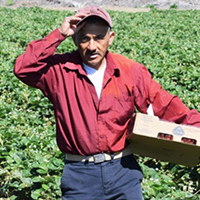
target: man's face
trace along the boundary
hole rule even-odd
[[[75,42],[78,48],[80,54],[84,63],[89,66],[96,69],[99,69],[104,66],[106,60],[105,55],[108,49],[109,45],[111,45],[115,35],[113,31],[110,31],[109,27],[104,23],[100,22],[102,21],[98,21],[95,23],[86,23],[81,30],[77,33],[75,38]]]

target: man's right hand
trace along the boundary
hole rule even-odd
[[[90,13],[88,12],[84,13],[80,13],[73,15],[75,16],[70,16],[65,18],[62,24],[59,28],[60,33],[65,37],[66,37],[66,38],[71,36],[78,32],[82,27],[83,27],[84,23],[82,23],[78,26],[77,27],[77,23],[80,21]]]

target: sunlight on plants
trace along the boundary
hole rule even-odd
[[[53,107],[40,91],[29,87],[19,81],[13,74],[13,69],[16,58],[25,51],[26,47],[30,41],[44,37],[62,23],[64,17],[73,14],[68,11],[60,11],[46,10],[34,7],[35,8],[19,8],[14,10],[7,8],[0,8],[0,61],[1,65],[0,70],[0,150],[0,199],[7,198],[11,200],[40,199],[61,199],[60,184],[60,180],[64,164],[63,162],[64,156],[57,148],[55,136],[55,122],[53,114]],[[146,13],[129,13],[114,11],[109,11],[113,21],[116,37],[112,46],[110,46],[110,51],[119,53],[146,66],[155,80],[171,93],[179,96],[190,109],[196,108],[200,112],[200,36],[200,11],[196,10],[180,11],[173,9],[162,11],[152,8],[150,12]],[[166,163],[157,160],[144,157],[140,157],[135,155],[143,170],[144,178],[142,185],[144,198],[146,200],[188,200],[198,200],[200,192],[200,165],[193,168]],[[61,52],[72,51],[76,48],[71,39],[68,39],[58,47],[57,52]],[[12,5],[15,0],[7,0],[7,4]]]

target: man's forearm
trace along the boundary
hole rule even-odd
[[[20,80],[33,87],[35,87],[41,76],[47,69],[44,69],[47,67],[47,63],[51,61],[51,57],[55,52],[57,47],[65,38],[60,33],[58,29],[57,29],[53,31],[48,35],[45,38],[33,41],[28,45],[26,50],[25,53],[18,57],[15,64],[14,71],[15,74]]]

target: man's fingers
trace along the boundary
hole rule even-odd
[[[63,22],[59,29],[59,30],[64,37],[67,37],[72,36],[72,35],[80,30],[84,24],[85,23],[81,23],[79,28],[79,25],[77,28],[77,23],[79,22],[91,12],[87,12],[85,13],[80,13],[76,14],[73,16],[66,17]]]
[[[66,17],[66,18],[68,22],[68,23],[72,24],[76,24],[75,25],[90,13],[91,12],[86,12],[88,13],[81,13],[75,14],[75,15],[70,17]]]
[[[77,16],[81,18],[83,18],[90,14],[90,11],[85,11],[87,12],[80,12],[79,14],[79,12],[74,15]]]

